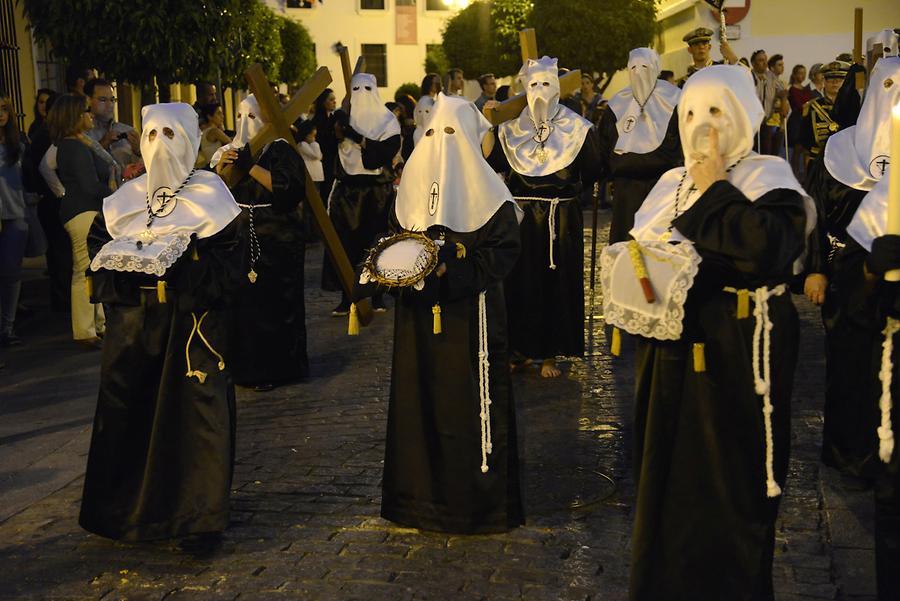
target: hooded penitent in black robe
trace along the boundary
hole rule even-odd
[[[384,471],[381,515],[390,520],[411,527],[457,533],[499,533],[524,523],[520,497],[515,413],[508,364],[507,333],[503,284],[519,254],[519,230],[513,205],[505,203],[484,226],[470,233],[458,233],[435,226],[428,231],[436,239],[441,231],[445,234],[445,247],[453,248],[458,241],[466,248],[465,258],[449,259],[444,277],[429,276],[424,291],[403,290],[396,303],[394,349]],[[486,290],[492,452],[487,457],[489,471],[482,473],[479,367],[479,291]],[[432,307],[437,299],[441,304],[442,334],[434,335]]]
[[[752,365],[755,318],[752,295],[748,319],[736,319],[737,296],[722,288],[748,289],[783,284],[791,278],[793,262],[803,250],[806,218],[802,198],[796,191],[773,189],[752,203],[729,182],[715,182],[692,207],[672,222],[679,232],[693,242],[703,261],[685,304],[684,331],[678,342],[638,338],[636,356],[636,403],[635,428],[636,512],[632,542],[631,601],[747,601],[772,598],[772,568],[775,521],[780,497],[767,497],[766,444],[762,397],[755,393]],[[798,344],[798,319],[788,292],[768,299],[768,314],[771,321],[771,394],[775,481],[783,485],[787,471],[790,440],[790,401]],[[705,372],[694,371],[693,343],[705,343]]]
[[[495,170],[506,175],[506,184],[525,214],[520,226],[522,250],[516,265],[504,284],[510,330],[510,350],[526,357],[548,359],[558,355],[581,356],[584,351],[584,325],[583,218],[578,199],[584,186],[592,186],[597,177],[598,149],[595,130],[591,128],[585,137],[578,155],[569,166],[551,175],[532,177],[520,174],[512,169],[498,139],[487,161]],[[556,205],[554,219],[553,263],[557,266],[551,270],[549,218],[553,205],[549,200],[554,198],[563,199]],[[548,200],[518,200],[524,196]]]
[[[304,378],[308,373],[307,338],[305,319],[304,279],[305,239],[301,204],[305,197],[305,168],[301,158],[288,143],[278,140],[264,150],[257,164],[271,172],[273,192],[269,191],[248,175],[231,190],[240,205],[246,227],[252,221],[258,245],[258,253],[253,268],[257,275],[256,283],[251,283],[247,276],[250,266],[246,266],[243,284],[236,295],[233,325],[234,351],[231,365],[235,382],[240,385],[281,384]],[[255,256],[254,243],[249,230],[251,261]],[[249,205],[271,205],[250,210]]]
[[[847,233],[846,229],[867,191],[849,187],[833,178],[826,168],[822,159],[810,163],[805,189],[815,199],[818,216],[817,227],[810,239],[810,251],[807,262],[807,273],[823,273],[829,280],[822,312],[826,335],[826,377],[822,458],[825,464],[857,476],[872,477],[876,459],[871,442],[871,433],[877,426],[877,405],[871,404],[873,382],[863,375],[869,372],[870,350],[879,340],[881,327],[877,318],[875,300],[866,290],[863,268],[866,253]]]
[[[401,146],[401,136],[397,134],[382,141],[366,139],[364,147],[360,150],[363,167],[372,170],[383,169],[380,175],[348,175],[338,157],[336,161],[335,175],[336,183],[328,200],[328,211],[335,229],[352,265],[358,265],[379,236],[388,231],[388,219],[394,199],[393,175],[390,166]],[[333,291],[342,290],[339,279],[330,259],[326,255],[323,268],[323,289]]]
[[[684,163],[679,135],[677,110],[672,113],[664,138],[659,147],[650,152],[642,154],[632,152],[621,154],[614,152],[618,139],[617,122],[618,118],[609,107],[602,115],[598,129],[599,153],[602,179],[612,178],[613,186],[613,205],[609,236],[609,244],[629,239],[629,232],[634,224],[634,216],[649,193],[663,173]]]
[[[231,377],[228,338],[229,313],[225,304],[246,274],[245,244],[238,219],[217,234],[195,241],[161,279],[167,283],[164,304],[158,298],[156,277],[140,273],[100,270],[93,273],[93,302],[103,302],[108,320],[102,353],[101,382],[86,472],[79,524],[88,531],[110,538],[133,541],[166,538],[225,530],[229,520],[229,497],[233,466],[235,423],[234,388]],[[88,241],[91,258],[110,240],[101,211],[94,222]],[[188,370],[204,372],[204,381],[186,375]],[[219,355],[225,358],[224,369],[220,370]]]

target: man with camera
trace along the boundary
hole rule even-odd
[[[138,133],[130,126],[114,120],[114,111],[116,100],[110,83],[102,78],[97,78],[87,82],[84,89],[86,95],[90,100],[90,108],[94,121],[94,128],[84,133],[91,138],[99,142],[102,147],[110,153],[119,165],[123,173],[134,171],[134,168],[128,169],[129,165],[140,163],[140,138]]]

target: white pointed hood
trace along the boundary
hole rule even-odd
[[[847,228],[847,233],[861,246],[870,252],[874,239],[887,234],[887,219],[889,179],[890,167],[887,172],[864,197]]]
[[[416,105],[414,113],[414,118],[416,127],[413,136],[414,144],[418,144],[421,138],[424,134],[430,121],[433,109],[435,103],[434,99],[429,96],[423,96]]]
[[[830,136],[825,147],[824,160],[827,170],[835,179],[852,188],[868,191],[887,173],[887,167],[890,163],[890,116],[892,107],[900,102],[900,57],[895,56],[880,59],[872,71],[863,104],[856,124]]]
[[[440,92],[427,131],[415,148],[405,166],[397,194],[395,209],[399,224],[406,230],[422,231],[437,224],[457,232],[472,232],[483,226],[505,202],[512,202],[521,221],[521,211],[515,203],[507,187],[482,156],[481,141],[491,128],[490,124],[472,103],[463,98],[447,96]]]
[[[146,106],[142,111],[143,123],[141,146],[146,165],[147,173],[126,183],[110,196],[104,199],[103,210],[107,228],[113,238],[135,235],[146,229],[148,189],[151,194],[162,185],[170,188],[169,194],[177,190],[194,165],[199,147],[200,134],[196,113],[190,105],[183,103],[166,103]],[[229,189],[216,174],[200,170],[194,173],[165,213],[154,218],[151,228],[155,235],[164,235],[176,231],[188,230],[199,238],[210,237],[223,229],[241,212]],[[171,141],[163,132],[164,127],[171,129],[174,135]],[[158,196],[152,199],[154,209],[158,209],[160,201]],[[156,130],[155,142],[149,142],[149,133]]]
[[[262,129],[265,124],[258,102],[254,94],[250,94],[240,102],[236,119],[236,131],[235,136],[231,142],[218,148],[210,161],[210,167],[215,168],[224,153],[232,149],[239,149],[249,142]]]
[[[557,63],[557,59],[545,56],[538,60],[529,59],[519,72],[519,80],[525,88],[528,104],[519,117],[498,126],[499,141],[512,169],[520,174],[535,177],[549,175],[568,167],[577,157],[592,125],[589,121],[559,103],[560,90]]]
[[[874,48],[875,44],[882,44],[882,52],[881,56],[876,58],[882,58],[894,56],[898,56],[898,44],[900,44],[900,36],[893,30],[888,28],[881,31],[867,40],[867,49],[870,53]]]
[[[781,158],[752,152],[753,138],[761,123],[764,111],[755,91],[752,75],[743,66],[713,65],[698,71],[687,81],[679,102],[679,126],[686,167],[672,169],[664,174],[648,195],[635,216],[635,224],[630,233],[638,241],[667,239],[671,222],[696,203],[700,196],[693,188],[693,180],[687,172],[695,163],[694,153],[709,154],[708,136],[711,126],[719,131],[719,149],[727,166],[733,166],[726,179],[752,201],[775,189],[795,190],[803,197],[807,216],[806,231],[808,236],[815,224],[815,205],[797,180],[789,164]],[[670,240],[677,241],[686,239],[673,227]],[[674,198],[680,187],[679,199]]]
[[[658,148],[664,139],[672,115],[682,92],[678,87],[659,79],[660,66],[658,53],[649,48],[637,48],[630,52],[627,68],[632,86],[619,92],[609,101],[608,110],[612,110],[616,118],[616,125],[618,136],[615,152],[619,154],[630,153],[646,154]]]
[[[353,129],[367,138],[372,140],[381,141],[400,133],[399,123],[395,115],[385,106],[380,97],[375,76],[367,73],[358,73],[352,76],[351,85],[351,97],[350,124]]]

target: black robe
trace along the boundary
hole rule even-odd
[[[405,290],[399,296],[396,307],[393,362],[385,457],[381,515],[387,519],[411,527],[455,533],[484,533],[505,531],[523,523],[516,434],[516,416],[508,366],[507,329],[502,281],[514,266],[519,250],[519,233],[514,208],[506,202],[485,225],[470,234],[445,230],[445,245],[464,244],[467,257],[448,261],[446,274],[440,279],[430,275],[423,291]],[[482,473],[479,378],[479,291],[486,290],[492,453],[488,455],[489,472]],[[444,332],[434,335],[432,307],[439,299]],[[432,228],[433,237],[443,228]]]
[[[679,133],[677,110],[673,111],[664,138],[659,147],[652,151],[644,154],[632,153],[616,154],[615,147],[619,137],[616,125],[618,117],[608,108],[602,116],[598,130],[601,166],[601,179],[611,178],[613,183],[613,205],[609,236],[609,244],[630,239],[629,232],[634,224],[634,216],[650,191],[665,172],[684,163]]]
[[[516,200],[525,215],[520,225],[521,253],[514,269],[505,280],[505,292],[510,331],[510,350],[530,358],[553,358],[558,355],[581,356],[584,351],[584,268],[583,215],[578,199],[584,186],[592,186],[598,175],[599,156],[595,130],[591,127],[575,160],[568,167],[548,176],[534,177],[522,175],[512,170],[498,138],[488,160],[495,171],[506,174],[506,183],[514,197],[535,197],[549,200]],[[557,204],[553,258],[556,268],[550,269],[550,242],[549,221],[552,198],[568,199]]]
[[[301,158],[288,143],[280,140],[271,144],[262,154],[257,164],[271,172],[273,192],[268,191],[248,175],[231,190],[238,203],[244,205],[272,205],[251,210],[242,206],[244,220],[248,227],[251,215],[260,253],[253,267],[259,276],[252,284],[245,273],[243,286],[237,292],[232,327],[235,340],[235,351],[231,366],[235,382],[240,385],[285,384],[308,376],[307,336],[305,318],[304,281],[305,237],[301,204],[305,197],[305,168]]]
[[[234,452],[235,426],[234,388],[229,370],[228,313],[226,302],[244,276],[245,244],[237,218],[219,234],[194,242],[161,279],[167,283],[165,304],[157,299],[157,277],[143,274],[102,270],[92,274],[94,302],[104,303],[107,325],[102,354],[100,387],[85,477],[79,524],[88,531],[110,538],[131,541],[178,537],[190,534],[221,531],[227,527]],[[110,238],[101,212],[94,222],[88,240],[91,258]],[[224,369],[220,370],[219,359],[195,333],[189,342],[197,318],[202,320],[200,331],[212,349],[224,357]],[[186,351],[190,351],[190,369],[205,372],[205,382],[187,376]]]
[[[805,216],[801,195],[789,190],[772,190],[753,203],[728,182],[717,182],[673,224],[695,245],[703,260],[685,306],[684,331],[678,342],[637,338],[635,429],[636,510],[632,542],[631,601],[730,601],[771,599],[775,519],[780,498],[767,498],[763,399],[755,391],[751,357],[754,326],[753,301],[749,318],[736,320],[736,295],[722,290],[727,286],[751,289],[784,283],[791,277],[793,260],[803,251]],[[774,327],[771,333],[771,391],[775,479],[783,488],[787,471],[790,439],[790,399],[798,346],[798,319],[788,291],[769,300],[769,316]],[[706,372],[694,371],[693,343],[705,343]]]
[[[382,168],[382,175],[348,175],[338,159],[336,165],[336,184],[328,200],[328,212],[338,236],[352,265],[356,266],[364,260],[367,252],[379,236],[388,231],[388,219],[394,200],[393,173],[390,168],[393,160],[400,148],[401,136],[397,134],[382,141],[366,139],[365,146],[361,151],[363,166],[371,170]],[[323,268],[322,286],[324,290],[339,291],[343,288],[334,267],[326,252]]]
[[[877,405],[870,404],[873,382],[867,377],[871,346],[880,338],[880,325],[876,315],[875,298],[869,294],[864,283],[863,264],[866,253],[845,231],[866,192],[851,188],[834,179],[820,159],[810,164],[805,190],[816,200],[819,221],[810,241],[810,252],[807,262],[807,273],[823,273],[829,280],[822,312],[826,335],[826,378],[822,458],[824,463],[855,476],[873,477],[876,459],[871,443],[871,433],[877,425]],[[836,240],[833,246],[828,238],[829,234]]]

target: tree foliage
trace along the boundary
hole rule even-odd
[[[518,37],[518,31],[526,25],[531,4],[530,0],[477,0],[455,15],[446,23],[442,40],[444,51],[451,65],[463,69],[470,77],[489,72],[502,76],[516,73],[521,65]]]
[[[111,2],[107,0],[67,0],[63,2],[40,0],[20,0],[36,40],[48,43],[56,56],[72,64],[98,68],[106,77],[137,84],[149,84],[155,76],[167,82],[188,82],[205,79],[216,79],[220,72],[224,83],[243,82],[243,73],[252,62],[261,62],[269,73],[278,73],[283,57],[278,18],[258,0],[134,0],[127,2]]]
[[[316,68],[316,60],[313,41],[306,27],[300,23],[288,18],[281,18],[280,38],[284,56],[280,71],[280,79],[291,87],[297,86],[310,77]]]
[[[598,2],[594,0],[533,0],[533,8],[530,20],[536,31],[540,53],[558,57],[560,66],[603,74],[607,79],[627,65],[628,54],[631,49],[649,45],[656,29],[655,0],[617,0],[613,2]]]
[[[450,66],[442,45],[428,45],[426,51],[426,57],[424,63],[424,67],[425,73],[433,73],[442,74],[449,70]]]

